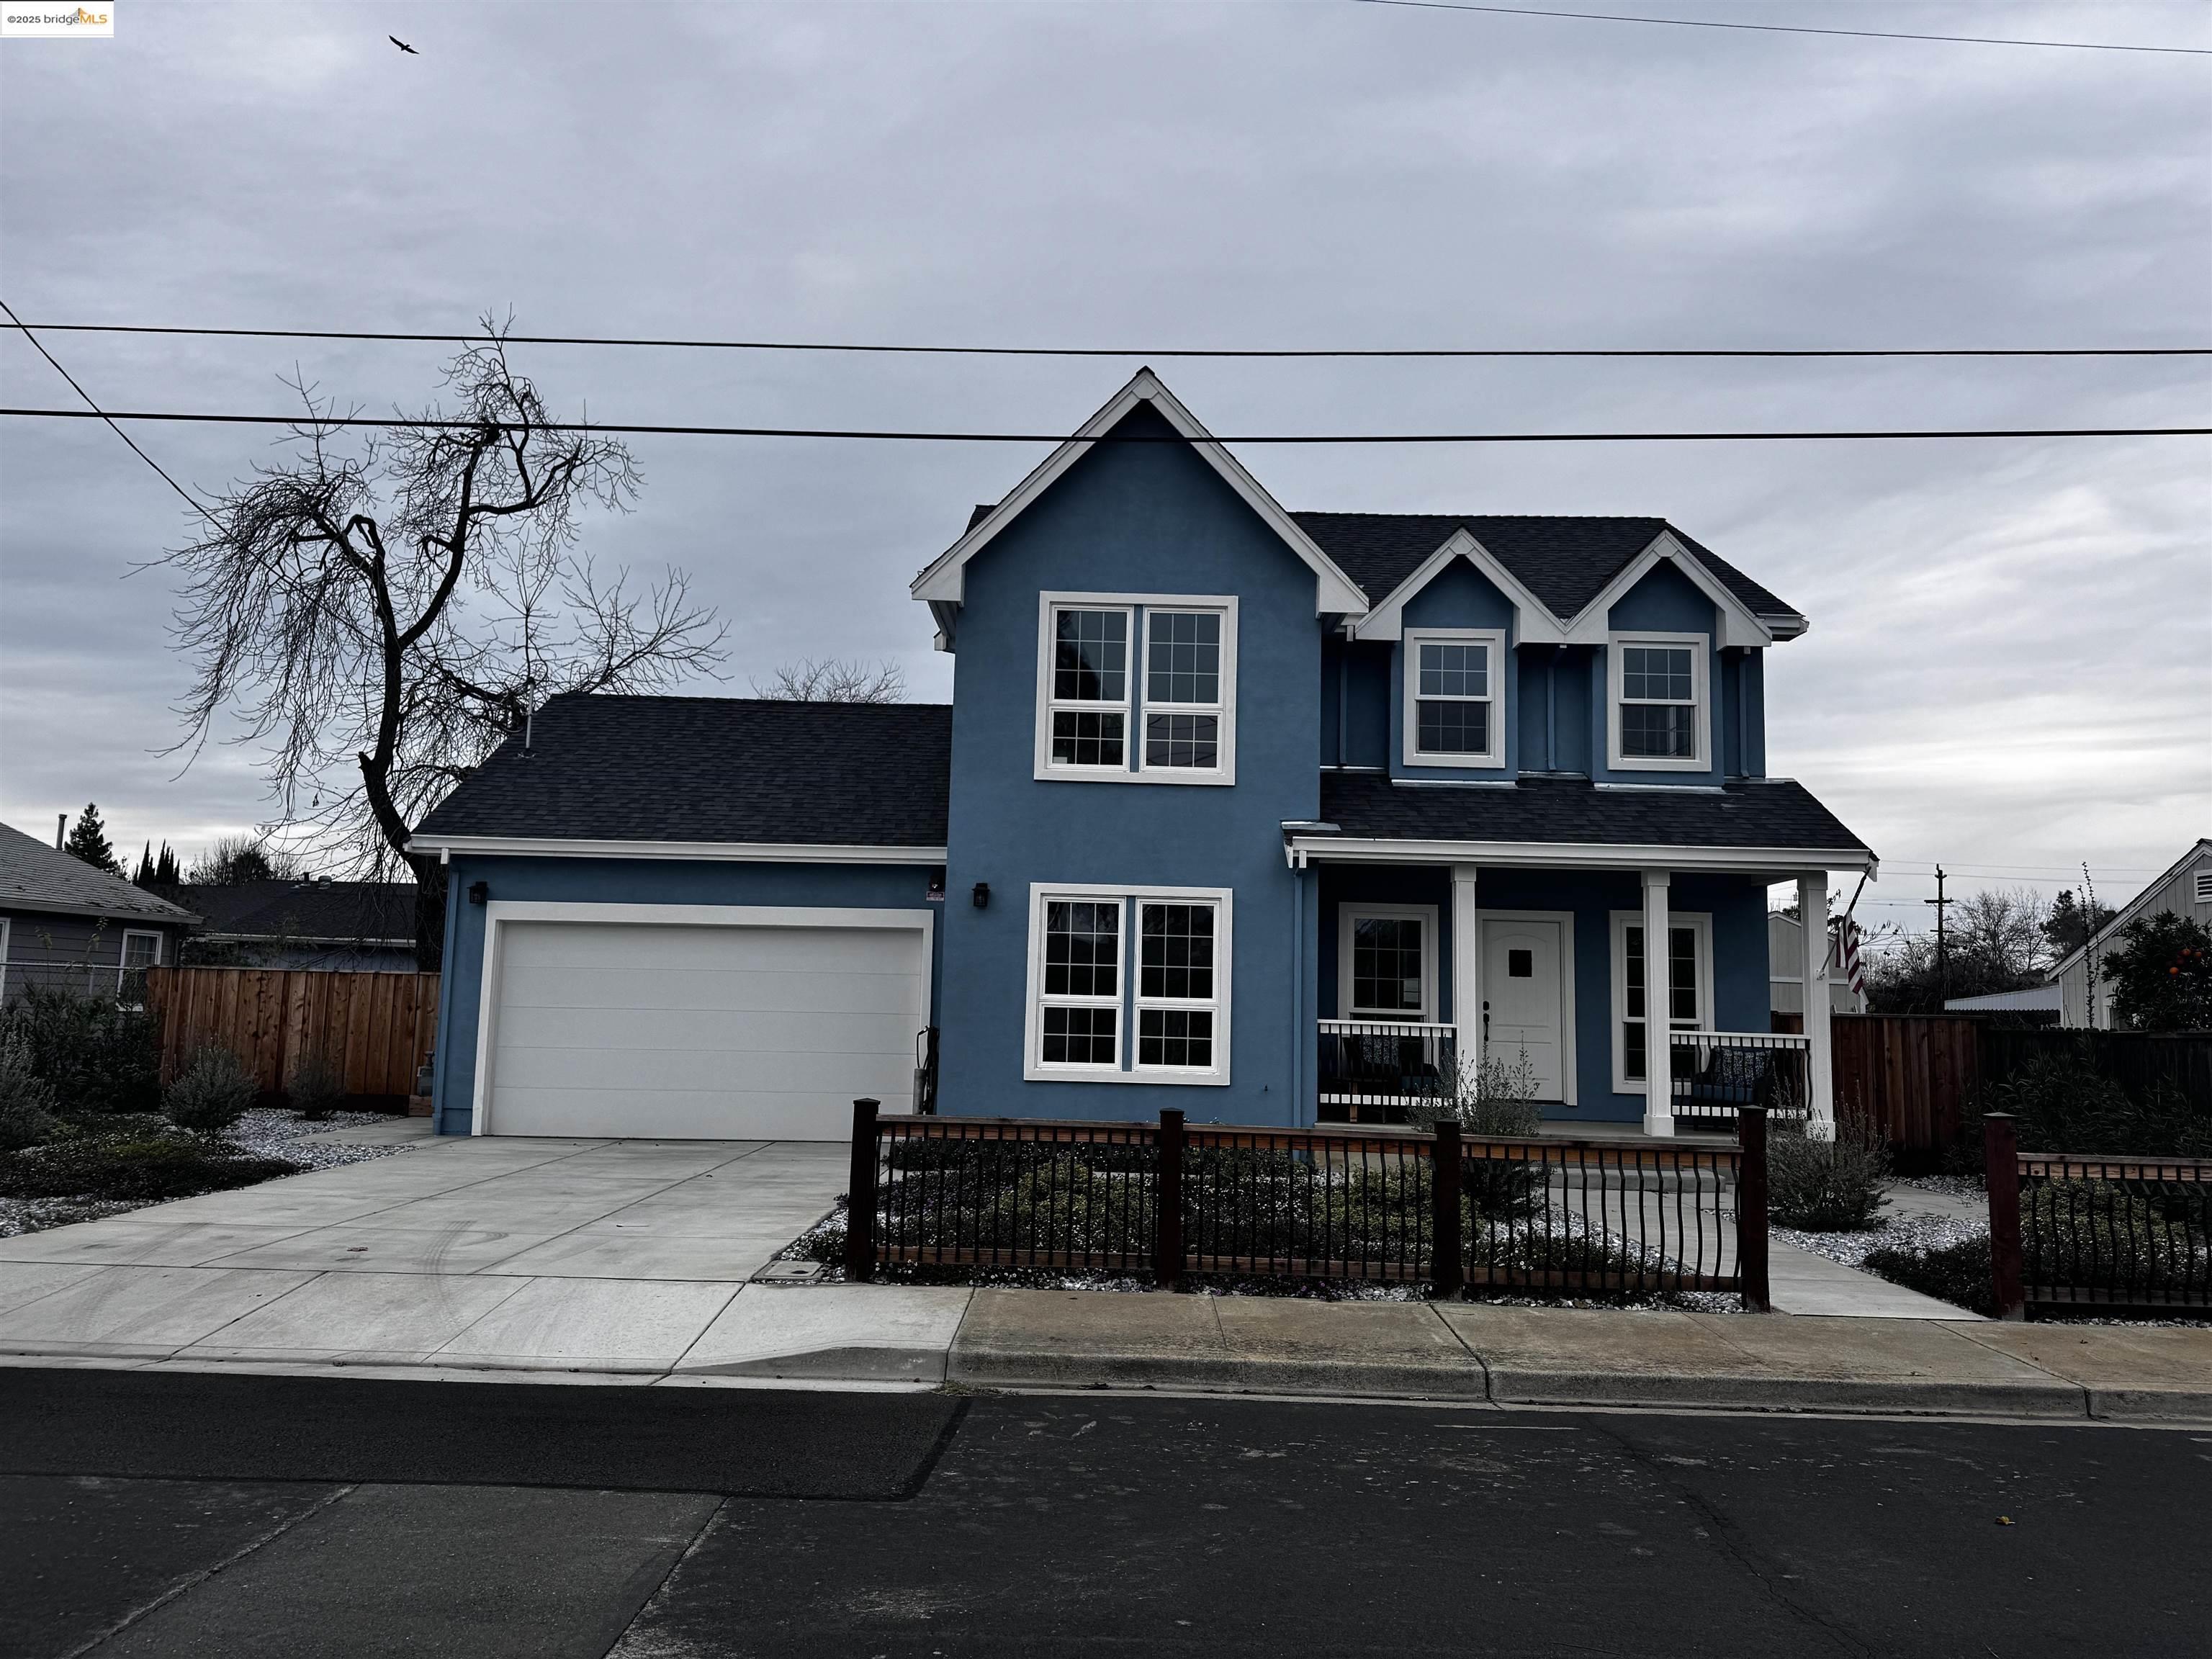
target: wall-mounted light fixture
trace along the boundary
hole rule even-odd
[[[467,898],[471,904],[481,905],[487,903],[489,897],[489,885],[487,882],[480,880],[471,884],[467,890]]]
[[[988,908],[990,897],[990,890],[988,883],[978,882],[972,889],[972,901],[975,908],[981,909]]]

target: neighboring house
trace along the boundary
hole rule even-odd
[[[81,994],[118,996],[134,1003],[143,999],[143,969],[177,961],[179,943],[200,921],[196,915],[11,827],[0,824],[0,1000],[14,1000],[33,983],[59,987]]]
[[[182,886],[161,890],[203,915],[206,926],[186,945],[185,959],[194,964],[353,971],[415,972],[416,886],[411,883],[346,882],[326,878],[307,880],[263,880],[222,886]]]
[[[556,697],[424,820],[411,850],[447,860],[451,879],[435,1094],[442,1132],[842,1138],[858,1095],[906,1112],[933,1075],[946,1114],[1130,1120],[1176,1107],[1195,1120],[1294,1126],[1400,1102],[1481,1050],[1528,1060],[1548,1116],[1674,1130],[1671,1078],[1700,1064],[1699,1050],[1648,1040],[1648,1006],[1675,1030],[1769,1032],[1768,886],[1787,880],[1820,913],[1832,872],[1871,870],[1874,854],[1799,783],[1766,775],[1764,652],[1806,629],[1794,609],[1662,520],[1287,513],[1145,371],[913,582],[957,668],[951,707],[810,705],[692,698]],[[1828,1115],[1827,1019],[1807,1033],[1814,1110]],[[1647,996],[1646,933],[1664,937]]]
[[[1778,1014],[1801,1015],[1804,1008],[1803,931],[1798,921],[1777,912],[1767,916],[1770,998],[1770,1010]],[[1866,998],[1863,992],[1855,993],[1832,956],[1832,933],[1831,936],[1828,986],[1831,1010],[1834,1013],[1858,1014],[1866,1012]]]
[[[2069,953],[2055,964],[2050,976],[2061,1025],[2112,1029],[2112,983],[2102,958],[2119,945],[2118,933],[2130,921],[2161,913],[2173,914],[2212,926],[2212,838],[2202,838],[2125,906],[2082,947]],[[2089,952],[2095,951],[2094,1010]]]

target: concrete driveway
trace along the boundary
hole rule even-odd
[[[556,1367],[590,1359],[592,1369],[668,1370],[702,1343],[749,1277],[828,1209],[846,1184],[847,1150],[838,1144],[457,1138],[426,1139],[398,1155],[146,1208],[114,1218],[0,1241],[0,1352],[118,1358]]]

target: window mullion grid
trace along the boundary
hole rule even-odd
[[[1054,1060],[1040,1058],[1039,1064],[1091,1070],[1123,1071],[1130,1036],[1122,1017],[1127,979],[1129,905],[1119,896],[1090,893],[1049,895],[1046,901],[1041,947],[1047,955],[1046,979],[1041,981],[1039,1000],[1041,1030],[1048,1023],[1042,1018],[1043,1011],[1053,1009],[1103,1009],[1113,1012],[1115,1057],[1111,1062]],[[1052,991],[1048,988],[1051,906],[1056,903],[1109,906],[1115,914],[1113,932],[1116,941],[1112,988],[1109,992],[1083,994]]]
[[[1135,607],[1087,605],[1054,605],[1050,614],[1054,656],[1046,671],[1047,744],[1052,742],[1052,729],[1059,714],[1121,715],[1122,758],[1115,764],[1052,759],[1054,769],[1094,772],[1129,770],[1137,750],[1135,679],[1141,670],[1138,638],[1138,619]],[[1074,612],[1100,612],[1119,614],[1124,618],[1121,697],[1118,700],[1067,698],[1058,696],[1058,635],[1060,617]]]
[[[1180,610],[1164,605],[1145,607],[1142,616],[1137,672],[1143,676],[1144,693],[1140,711],[1133,717],[1133,756],[1136,769],[1142,771],[1209,772],[1221,770],[1221,753],[1226,737],[1226,709],[1229,634],[1226,616],[1218,611]],[[1197,702],[1155,696],[1152,690],[1154,631],[1158,621],[1187,616],[1217,617],[1213,650],[1216,697],[1212,702]],[[1214,722],[1214,761],[1211,766],[1178,765],[1171,758],[1155,763],[1152,757],[1151,720],[1155,717],[1211,717]],[[1165,740],[1171,752],[1178,739],[1171,730]],[[1194,718],[1190,743],[1198,742]],[[1171,650],[1178,641],[1168,641]],[[1176,677],[1171,665],[1170,682]]]
[[[1218,1070],[1221,948],[1220,905],[1206,900],[1139,900],[1134,904],[1135,974],[1133,1000],[1134,1012],[1130,1027],[1132,1066],[1139,1071],[1203,1072]],[[1147,994],[1144,988],[1145,913],[1151,909],[1172,908],[1204,911],[1209,917],[1206,982],[1213,994],[1202,998]],[[1203,1066],[1176,1065],[1164,1061],[1147,1066],[1142,1060],[1144,1016],[1147,1012],[1200,1013],[1207,1015],[1206,1042],[1208,1063]],[[1181,1040],[1187,1043],[1193,1041],[1187,1025]],[[1175,1039],[1163,1032],[1163,1045]],[[1163,964],[1163,972],[1170,971],[1174,964]],[[1186,973],[1193,971],[1187,962],[1182,965]]]

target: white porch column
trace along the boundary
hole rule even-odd
[[[1830,945],[1827,925],[1827,872],[1802,872],[1798,882],[1803,956],[1802,969],[1805,1033],[1808,1040],[1807,1068],[1809,1113],[1806,1135],[1814,1140],[1832,1140],[1835,1134],[1830,988],[1827,969]]]
[[[1669,927],[1669,871],[1647,868],[1643,873],[1644,962],[1644,1019],[1646,1039],[1646,1103],[1643,1129],[1649,1137],[1671,1137],[1674,1133],[1671,1080],[1671,956]]]
[[[1481,987],[1481,959],[1477,896],[1477,866],[1457,863],[1452,866],[1452,913],[1453,1018],[1457,1029],[1456,1057],[1462,1066],[1480,1062],[1485,1038]]]

